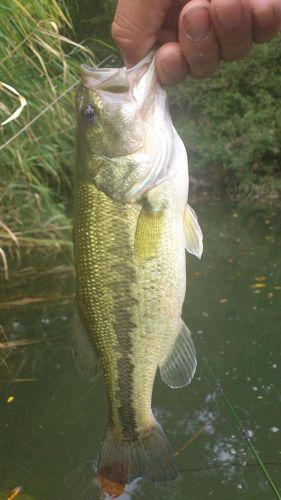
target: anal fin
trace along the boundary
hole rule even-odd
[[[72,341],[73,355],[78,372],[84,377],[90,380],[94,379],[98,373],[101,366],[98,356],[91,341],[86,331],[79,313],[76,309],[74,315],[74,320],[72,337]]]
[[[194,375],[197,365],[195,348],[192,340],[190,331],[182,320],[180,330],[172,346],[161,364],[159,365],[161,378],[170,388],[178,388],[183,387],[190,383]]]

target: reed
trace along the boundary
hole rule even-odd
[[[74,96],[81,61],[95,65],[95,56],[89,48],[74,41],[74,35],[69,14],[66,5],[63,1],[43,0],[39,2],[19,0],[3,0],[0,4],[0,104],[0,123],[7,123],[0,128],[0,163],[1,167],[0,184],[0,265],[7,279],[9,275],[8,268],[9,255],[14,256],[23,250],[37,245],[45,248],[46,253],[62,251],[71,239],[70,211],[66,201],[72,193],[72,172],[74,157]],[[15,113],[20,104],[22,109]]]

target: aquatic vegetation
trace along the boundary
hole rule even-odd
[[[25,365],[26,357],[24,353],[21,349],[32,344],[38,343],[41,340],[33,339],[10,339],[5,332],[3,327],[0,323],[0,388],[9,383],[16,382],[30,381],[35,379],[28,377],[21,377],[21,373]],[[14,402],[14,396],[7,396],[7,404]]]

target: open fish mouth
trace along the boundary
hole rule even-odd
[[[153,50],[141,61],[132,68],[99,68],[81,65],[81,73],[82,93],[85,92],[86,100],[91,111],[97,106],[97,116],[96,123],[105,130],[106,141],[100,135],[98,141],[90,143],[96,147],[92,149],[94,155],[100,159],[102,155],[104,165],[107,159],[118,164],[119,172],[123,171],[125,163],[129,170],[124,178],[132,178],[131,170],[135,170],[138,181],[134,181],[124,196],[124,200],[136,200],[154,185],[162,183],[169,175],[173,153],[173,140],[174,132],[167,106],[167,97],[157,80],[154,56]],[[105,155],[99,146],[103,140],[106,147]],[[103,190],[108,189],[103,181]]]
[[[156,98],[162,91],[157,81],[154,60],[154,55],[152,51],[148,56],[132,68],[111,68],[93,67],[86,65],[81,65],[81,96],[84,89],[89,108],[94,108],[95,102],[102,110],[103,114],[101,118],[97,117],[96,123],[102,124],[112,122],[112,126],[108,125],[109,134],[107,142],[113,146],[108,149],[108,158],[113,157],[117,158],[137,155],[136,161],[149,162],[145,151],[147,139],[154,142],[155,128],[151,127],[148,132],[148,125],[153,114]]]
[[[98,89],[106,91],[121,93],[127,92],[130,88],[130,86],[126,73],[127,72],[126,68],[120,68],[116,69],[112,68],[97,68],[82,64],[81,67],[81,76],[82,84],[86,87],[94,90]]]
[[[145,82],[143,82],[142,87],[146,89],[144,98],[148,95],[147,91],[148,87],[151,88],[156,82],[156,78],[154,64],[152,64],[154,53],[152,50],[147,56],[147,57],[131,68],[122,67],[120,68],[114,68],[92,67],[85,64],[81,65],[81,80],[83,85],[88,88],[95,90],[100,90],[115,93],[125,93],[132,90],[132,98],[136,97],[134,90],[133,92],[134,87],[138,86],[137,83],[141,80],[143,75],[145,76]],[[150,66],[149,72],[146,70]]]

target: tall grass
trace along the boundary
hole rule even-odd
[[[0,79],[6,86],[0,85],[0,123],[6,121],[19,105],[18,98],[6,87],[9,85],[25,98],[27,103],[16,120],[12,120],[0,129],[0,238],[2,237],[0,260],[6,269],[5,257],[7,253],[7,245],[17,252],[23,236],[26,244],[30,236],[34,245],[34,238],[45,239],[57,249],[61,248],[59,242],[70,237],[70,225],[66,210],[65,201],[72,188],[72,170],[74,158],[74,95],[81,61],[95,65],[95,58],[91,51],[71,40],[73,34],[70,19],[65,3],[52,0],[29,1],[19,0],[1,0],[0,5]],[[5,274],[7,279],[7,268]]]

